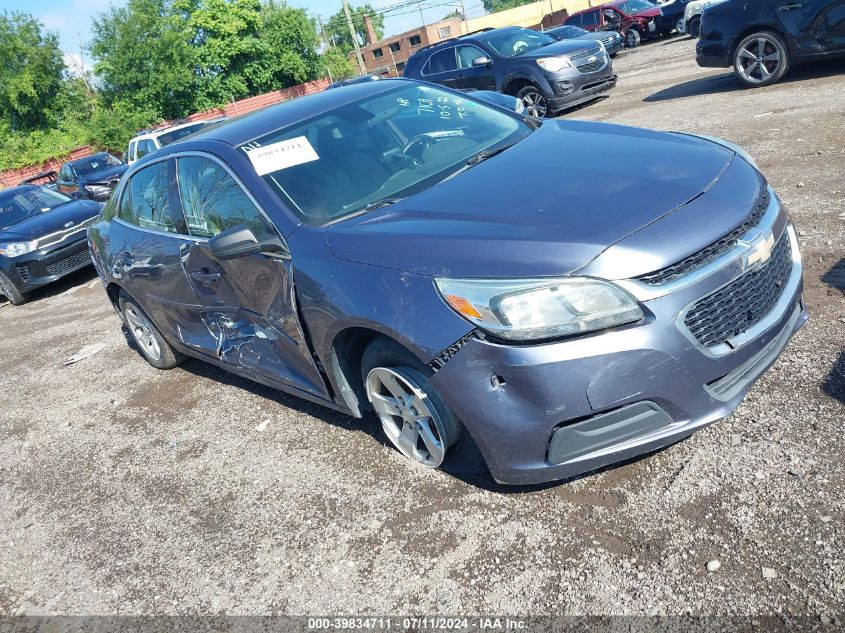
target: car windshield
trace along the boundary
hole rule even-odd
[[[203,121],[192,125],[187,126],[167,132],[158,136],[158,140],[161,146],[163,147],[190,135],[200,130],[207,125],[207,122]]]
[[[71,198],[52,190],[36,186],[27,186],[0,192],[0,229],[4,229],[27,219],[48,211],[69,202]]]
[[[581,36],[589,32],[584,29],[571,25],[567,25],[549,31],[550,34],[561,39],[574,38]]]
[[[512,57],[532,51],[557,41],[552,37],[546,34],[522,28],[494,30],[479,37],[480,41],[490,47],[503,57]]]
[[[529,136],[535,128],[516,117],[469,97],[465,97],[427,85],[406,84],[327,111],[307,121],[269,134],[243,147],[259,175],[309,224],[323,224],[380,206],[425,190],[467,166],[467,162],[484,152],[510,146]]]
[[[122,164],[120,160],[109,154],[98,154],[73,163],[72,165],[76,174],[81,177],[90,175]]]
[[[629,14],[634,14],[646,10],[654,8],[654,5],[644,0],[628,0],[620,7]]]

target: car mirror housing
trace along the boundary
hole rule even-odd
[[[208,247],[212,255],[219,260],[230,260],[261,253],[286,256],[287,252],[282,244],[275,240],[259,241],[250,227],[244,223],[227,229],[209,240]]]
[[[487,56],[480,56],[472,60],[472,66],[475,67],[486,66],[492,63],[492,60]]]

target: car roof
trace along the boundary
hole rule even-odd
[[[259,137],[362,98],[388,91],[403,83],[423,83],[403,78],[393,78],[359,83],[296,98],[209,126],[191,135],[190,140],[182,141],[176,146],[178,150],[184,151],[187,143],[202,141],[221,141],[233,146],[239,146]]]
[[[217,119],[210,119],[208,120],[203,120],[191,121],[162,128],[151,130],[145,130],[135,135],[130,141],[144,138],[161,136],[166,133],[199,124],[215,122]]]
[[[104,150],[103,152],[99,152],[70,161],[68,161],[68,164],[73,165],[92,158],[100,156],[105,156],[110,154]]]

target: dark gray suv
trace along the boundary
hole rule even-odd
[[[558,40],[550,35],[519,27],[490,29],[455,38],[421,49],[408,60],[404,73],[405,77],[424,80],[459,89],[493,90],[515,96],[524,102],[526,114],[538,117],[546,117],[556,112],[594,99],[614,87],[616,80],[609,55],[601,41],[585,40]]]

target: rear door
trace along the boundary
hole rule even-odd
[[[831,46],[836,46],[836,29],[840,30],[840,38],[845,24],[845,13],[842,9],[843,4],[842,0],[835,2],[828,0],[778,0],[773,6],[777,17],[786,31],[792,38],[799,51],[807,53],[818,53],[820,45],[829,51]],[[834,24],[838,17],[839,25]]]
[[[172,159],[154,163],[135,173],[121,190],[116,219],[111,224],[109,232],[112,275],[119,280],[120,285],[136,300],[152,319],[166,338],[195,348],[207,345],[212,336],[199,319],[200,303],[185,274],[183,262],[195,241],[188,235],[184,224],[174,212],[175,178],[175,163]]]
[[[196,239],[185,260],[186,273],[202,305],[201,318],[215,339],[206,352],[227,364],[323,397],[328,397],[326,386],[314,362],[298,317],[291,259],[286,255],[256,254],[228,260],[218,260],[211,252],[207,241],[225,230],[240,225],[247,225],[260,241],[271,240],[282,243],[282,239],[251,196],[220,161],[208,155],[188,154],[177,158],[179,200],[190,234]]]
[[[492,64],[477,66],[473,66],[473,61],[481,57],[491,58],[487,53],[477,46],[470,44],[463,44],[456,47],[457,53],[457,62],[459,71],[455,87],[462,89],[489,90],[496,90],[496,84]]]
[[[456,47],[450,46],[433,54],[423,68],[422,74],[422,78],[427,81],[438,83],[449,87],[456,88],[459,74],[456,55]]]

